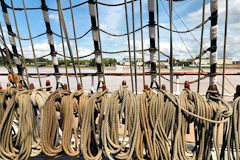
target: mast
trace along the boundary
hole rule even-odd
[[[218,0],[211,0],[210,2],[211,20],[210,38],[211,42],[211,46],[210,61],[210,85],[216,84],[217,82],[216,72],[217,64],[217,34],[218,24],[217,26],[218,20]]]
[[[99,29],[99,27],[97,25],[96,3],[95,0],[90,0],[88,1],[89,5],[89,11],[91,19],[92,31],[92,37],[94,42],[95,56],[95,61],[97,70],[98,80],[98,87],[100,87],[100,83],[105,83],[104,80],[103,73],[102,56],[100,44]]]
[[[53,64],[55,74],[58,74],[59,72],[58,60],[56,56],[57,53],[55,49],[54,42],[54,41],[51,28],[50,23],[48,11],[48,8],[46,4],[45,0],[41,0],[41,3],[42,11],[45,23],[46,29],[48,40],[48,41],[50,48],[50,52],[52,59],[52,66]],[[57,87],[59,82],[60,77],[59,75],[55,75],[56,80],[57,84]]]
[[[152,88],[154,83],[158,84],[156,82],[156,67],[155,54],[156,50],[155,45],[155,27],[154,10],[155,7],[154,0],[148,0],[148,4],[149,18],[149,30],[150,46],[150,50],[149,48],[150,54],[150,59],[151,71],[150,69],[151,77],[151,83],[150,87]]]

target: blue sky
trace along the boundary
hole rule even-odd
[[[186,0],[186,1],[174,3],[173,22],[178,30],[186,30],[185,25],[179,20],[178,14],[186,24],[189,29],[201,23],[201,16],[202,0]],[[231,0],[229,6],[229,24],[228,35],[227,56],[236,59],[240,59],[240,36],[235,36],[240,34],[240,23],[239,19],[240,11],[237,7],[240,6],[240,0]],[[126,33],[125,13],[124,6],[116,7],[108,7],[100,5],[99,4],[100,28],[112,33]],[[91,24],[88,8],[88,4],[83,5],[74,9],[75,23],[77,35],[78,36],[82,35],[91,28]],[[112,37],[101,32],[102,50],[105,51],[110,51],[127,50],[127,37]],[[46,31],[41,10],[27,11],[30,23],[32,35],[37,35]],[[222,57],[223,49],[223,40],[225,13],[225,2],[219,0],[219,18],[218,47],[219,57]],[[174,33],[173,35],[174,57],[181,59],[191,58],[180,38],[178,34]],[[82,39],[78,40],[78,50],[81,56],[88,54],[94,51],[92,36],[91,31],[87,36]],[[50,51],[47,40],[47,36],[45,35],[34,40],[34,47],[38,56],[48,54]],[[180,34],[192,56],[195,56],[199,54],[199,44],[194,39],[191,34],[188,33],[184,34]],[[168,10],[168,2],[164,0],[159,0],[159,18],[160,24],[166,27],[169,27],[169,18],[166,13],[163,6],[165,6]],[[23,11],[16,11],[19,30],[22,37],[29,37],[26,23],[24,13]],[[169,55],[169,32],[162,29],[160,29],[160,50]],[[53,31],[60,34],[58,17],[58,13],[53,11],[49,11],[51,26]],[[70,10],[64,12],[65,19],[70,38],[73,34]],[[139,0],[133,4],[135,4],[135,28],[140,28],[140,19]],[[208,22],[205,27],[204,36],[204,47],[205,49],[209,47],[209,41],[210,23]],[[32,57],[30,41],[22,41],[25,57]],[[143,25],[148,24],[148,15],[147,0],[143,0]],[[40,0],[25,0],[26,7],[38,7],[41,5]],[[149,39],[148,30],[147,26],[144,30],[144,48],[149,48]],[[120,53],[122,54],[110,55],[104,54],[103,57],[113,57],[120,60],[128,56],[128,53]],[[54,37],[57,52],[62,53],[61,39],[55,36]],[[141,50],[141,41],[140,32],[136,32],[136,48]],[[99,0],[100,2],[109,3],[111,4],[124,2],[124,0]],[[57,8],[56,1],[54,0],[46,0],[48,7]],[[16,33],[12,10],[7,10],[10,16],[10,20],[14,31]],[[129,22],[130,32],[132,29],[131,16],[131,4],[128,4]],[[208,18],[210,14],[210,7],[209,0],[206,0],[206,18]],[[191,33],[200,41],[200,35],[201,29],[198,29]],[[23,7],[22,0],[13,0],[15,7]],[[0,20],[6,36],[7,32],[1,11]],[[62,6],[67,8],[69,5],[69,0],[61,0]],[[74,41],[71,41],[73,54],[76,55],[75,50]],[[83,0],[73,0],[73,5],[83,2]],[[146,59],[149,59],[149,53],[146,51]],[[6,3],[10,4],[10,0],[6,0]],[[133,48],[132,41],[132,35],[131,38],[131,47]],[[137,56],[142,57],[139,53]],[[17,43],[18,49],[20,45]],[[7,36],[6,38],[9,44]]]

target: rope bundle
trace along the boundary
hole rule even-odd
[[[231,154],[229,148],[228,150],[228,154],[229,158],[230,156],[235,159],[239,159],[239,149],[240,135],[239,130],[240,132],[240,97],[237,97],[233,102],[233,114],[231,118],[230,125],[230,129],[229,133],[231,136],[232,137],[227,140],[228,149],[230,146],[232,150],[232,152]],[[235,148],[235,150],[236,154],[233,153],[233,148]]]
[[[106,105],[107,101],[107,90],[106,90],[102,92],[98,92],[91,96],[88,103],[86,111],[83,113],[85,114],[83,118],[81,132],[81,148],[84,158],[90,160],[94,160],[101,159],[102,157],[103,152],[101,147],[100,146],[100,136],[101,126],[104,114],[104,109]]]
[[[178,103],[177,98],[173,95],[164,90],[160,90],[155,96],[153,96],[150,102],[149,111],[149,118],[151,126],[153,133],[153,140],[155,159],[176,159],[176,155],[179,141],[179,131],[181,127],[181,120],[180,122],[181,116],[180,107]],[[173,140],[170,144],[170,137]]]
[[[228,122],[229,118],[232,113],[232,108],[227,104],[223,101],[218,96],[211,94],[209,95],[207,100],[197,93],[190,91],[192,90],[184,89],[179,96],[179,100],[182,107],[183,114],[182,118],[182,122],[181,137],[184,139],[179,142],[181,142],[178,153],[179,159],[186,159],[186,152],[188,152],[186,148],[186,138],[185,140],[187,129],[187,125],[192,122],[194,122],[195,134],[195,142],[196,144],[194,150],[195,150],[194,155],[197,159],[208,159],[213,156],[211,152],[214,145],[216,153],[218,159],[220,159],[218,138],[219,134],[219,124],[222,123]],[[221,119],[226,118],[223,120]]]
[[[139,108],[137,105],[137,100],[133,92],[129,90],[127,86],[123,84],[118,91],[114,92],[112,96],[109,99],[109,101],[105,109],[103,122],[102,123],[102,128],[101,135],[103,146],[106,156],[110,159],[131,159],[134,152],[135,146],[137,139],[137,133],[139,125]],[[122,132],[124,133],[120,133],[120,129]]]
[[[89,97],[84,94],[84,90],[81,89],[74,92],[59,89],[51,93],[42,88],[33,90],[18,90],[11,86],[0,92],[0,159],[26,159],[37,156],[42,153],[48,156],[53,157],[60,155],[63,152],[72,157],[82,156],[86,159],[90,160],[101,159],[105,156],[111,159],[150,159],[154,160],[161,159],[208,159],[212,157],[212,150],[214,147],[218,159],[224,156],[224,149],[228,146],[228,157],[238,157],[238,153],[236,155],[230,152],[234,147],[237,153],[239,149],[239,111],[240,99],[236,98],[233,104],[234,110],[232,118],[232,108],[220,98],[218,94],[212,91],[205,98],[190,90],[184,88],[179,97],[177,97],[164,90],[155,91],[150,89],[145,89],[143,93],[136,96],[126,85],[122,85],[119,90],[116,91],[109,97],[106,90],[94,94]],[[188,150],[186,137],[188,125],[194,121],[195,133],[195,145],[192,151]],[[222,151],[221,155],[219,152],[219,137],[220,123],[224,123],[224,130]],[[231,126],[228,122],[231,116]]]
[[[1,148],[0,157],[4,159],[26,159],[30,156],[38,156],[41,152],[40,140],[40,136],[39,132],[40,128],[39,122],[40,120],[37,113],[39,107],[37,102],[32,102],[32,98],[36,101],[39,97],[36,93],[37,91],[41,95],[40,91],[24,90],[17,91],[12,87],[8,87],[3,95],[8,95],[10,99],[6,102],[0,103],[2,104],[7,103],[7,107],[3,116],[0,127],[1,129],[0,133],[1,137],[1,142],[0,146]],[[42,98],[42,104],[46,103]]]
[[[138,105],[140,109],[140,113],[139,116],[140,120],[140,124],[138,128],[137,135],[138,136],[137,138],[135,150],[135,153],[138,159],[143,159],[147,158],[154,159],[154,151],[152,139],[152,129],[150,125],[149,118],[149,103],[151,100],[151,98],[156,94],[151,90],[146,89],[142,94],[138,96]],[[146,150],[145,153],[144,155],[144,150]]]

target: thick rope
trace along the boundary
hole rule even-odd
[[[96,93],[90,97],[87,107],[84,113],[84,116],[82,121],[81,134],[81,150],[85,159],[91,160],[95,160],[102,159],[103,152],[102,150],[100,137],[102,121],[104,116],[104,109],[106,105],[107,101],[107,90],[104,90],[106,91]]]
[[[180,133],[181,135],[180,146],[178,151],[178,155],[179,159],[188,159],[185,152],[189,152],[186,148],[186,140],[185,138],[187,131],[188,124],[194,122],[195,134],[195,147],[193,153],[193,157],[197,157],[197,159],[209,159],[212,155],[211,151],[214,145],[216,151],[217,159],[220,159],[219,148],[218,136],[219,128],[219,124],[228,122],[230,117],[232,113],[232,108],[228,104],[221,100],[219,96],[211,91],[208,95],[207,99],[205,99],[197,93],[191,91],[185,88],[181,93],[179,97],[180,104],[182,107],[183,115],[181,120],[182,122],[182,128]]]
[[[107,105],[104,112],[104,119],[102,125],[102,129],[101,134],[103,147],[105,151],[106,156],[110,159],[129,159],[133,158],[133,155],[137,139],[137,133],[139,126],[139,108],[137,105],[137,101],[132,91],[129,90],[127,86],[123,85],[118,91],[114,92],[112,96],[111,96]]]

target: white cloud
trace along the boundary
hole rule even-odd
[[[55,21],[59,21],[59,17],[58,14],[54,14],[53,13],[49,14],[49,19]]]

